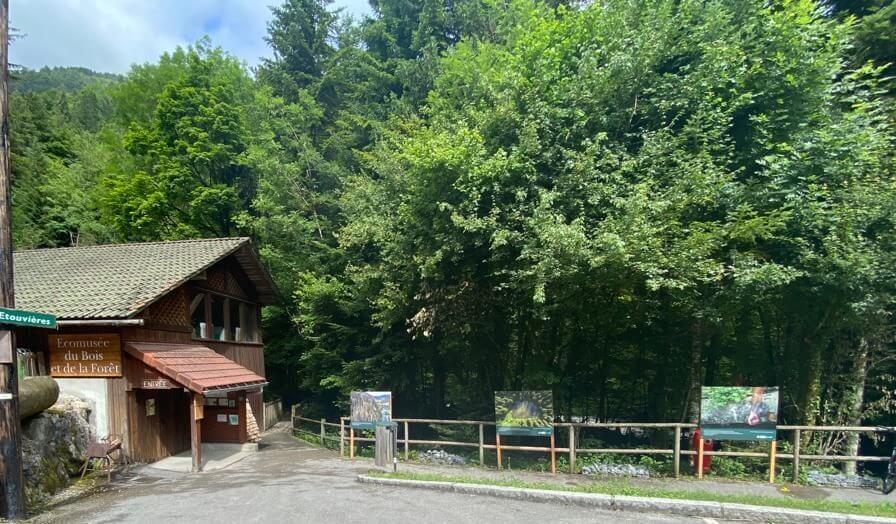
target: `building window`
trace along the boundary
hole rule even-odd
[[[257,319],[257,308],[255,305],[244,303],[240,303],[240,309],[241,319],[242,341],[249,342],[259,342],[260,340]]]
[[[238,301],[230,299],[229,302],[229,323],[230,325],[228,338],[233,341],[243,341],[243,335],[244,335],[242,327],[244,325],[242,311],[246,305]]]
[[[213,339],[222,341],[227,340],[227,334],[225,322],[225,308],[227,300],[219,296],[211,295],[211,312],[212,334]]]
[[[205,299],[206,295],[203,293],[198,293],[192,299],[190,308],[191,314],[191,323],[194,338],[207,338],[208,333],[206,319]]]
[[[202,292],[195,295],[191,302],[191,321],[193,338],[209,340],[257,343],[261,340],[260,336],[257,305],[232,298],[228,298],[209,292]]]
[[[17,348],[18,360],[18,368],[19,378],[42,376],[47,375],[43,352],[36,352],[23,348]]]

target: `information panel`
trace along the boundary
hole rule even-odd
[[[391,392],[385,391],[357,391],[351,393],[351,427],[357,429],[374,429],[378,423],[382,424],[391,422],[392,416],[392,399]]]
[[[554,409],[553,408],[552,391],[497,391],[495,395],[495,408],[497,432],[501,435],[551,436],[553,432]]]
[[[778,414],[778,387],[703,387],[701,394],[701,409],[700,424],[701,436],[705,439],[719,440],[770,441],[775,440]]]

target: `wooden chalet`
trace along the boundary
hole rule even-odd
[[[16,328],[21,375],[49,374],[57,379],[61,392],[84,398],[92,407],[91,422],[100,437],[110,434],[122,436],[127,454],[135,461],[149,462],[192,449],[194,470],[201,466],[201,442],[246,443],[250,427],[263,427],[262,389],[266,383],[259,307],[274,302],[276,289],[248,238],[209,239],[30,250],[14,253],[16,308],[56,314],[58,330]]]

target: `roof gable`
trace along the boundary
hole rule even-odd
[[[18,308],[51,313],[62,319],[128,318],[199,273],[228,256],[233,254],[257,288],[259,299],[267,304],[274,300],[274,288],[269,276],[261,264],[248,238],[207,239],[30,250],[14,253],[14,261],[16,304]]]

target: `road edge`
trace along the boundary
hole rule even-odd
[[[727,520],[744,520],[752,522],[766,522],[804,524],[865,524],[896,523],[896,519],[889,518],[814,511],[809,511],[731,503],[584,493],[447,482],[397,479],[358,475],[357,481],[364,484],[393,487],[426,489],[472,495],[480,495],[527,501],[578,505],[608,510],[698,517]]]

